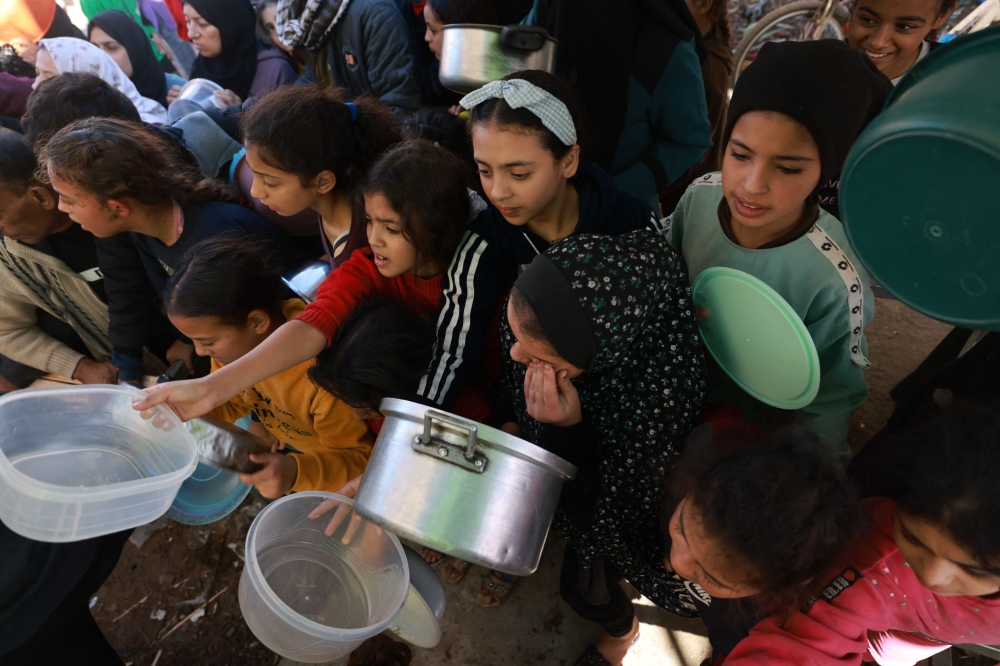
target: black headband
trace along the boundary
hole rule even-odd
[[[514,285],[528,301],[535,313],[541,326],[558,354],[573,365],[586,371],[592,370],[596,361],[597,350],[587,317],[569,281],[560,268],[544,255],[537,255],[516,281]]]

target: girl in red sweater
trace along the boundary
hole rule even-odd
[[[871,463],[881,498],[869,500],[873,523],[865,536],[849,544],[817,590],[811,606],[787,619],[769,618],[754,627],[725,660],[726,665],[778,664],[841,665],[874,661],[884,666],[909,666],[957,643],[1000,644],[1000,419],[994,404],[990,410],[959,408],[935,420],[872,442]]]
[[[461,160],[450,152],[427,141],[413,140],[401,143],[381,156],[354,190],[355,220],[363,220],[369,246],[355,251],[322,283],[316,299],[301,315],[283,325],[258,347],[238,360],[202,379],[158,385],[135,407],[140,410],[166,401],[184,419],[195,418],[223,404],[241,391],[321,353],[351,310],[366,297],[376,295],[401,301],[417,313],[434,319],[439,307],[444,274],[469,221],[471,204],[466,186],[468,172]],[[456,400],[455,412],[478,421],[489,421],[489,401],[484,397],[472,399],[460,410]]]

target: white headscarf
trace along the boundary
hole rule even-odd
[[[92,73],[128,97],[138,111],[141,119],[146,122],[165,125],[169,123],[166,108],[154,100],[141,96],[133,83],[108,54],[89,42],[75,38],[53,38],[40,40],[39,45],[45,48],[52,59],[59,73],[76,72]]]

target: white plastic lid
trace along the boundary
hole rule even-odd
[[[404,545],[403,548],[406,555],[410,574],[410,589],[401,611],[389,629],[400,638],[418,647],[425,648],[432,648],[437,646],[441,638],[440,622],[445,610],[446,603],[445,590],[435,571],[419,554]]]

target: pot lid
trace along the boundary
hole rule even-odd
[[[776,291],[760,280],[744,272],[724,267],[714,267],[705,270],[697,277],[692,288],[693,298],[696,308],[708,310],[708,316],[700,322],[700,331],[706,347],[720,367],[745,391],[761,402],[783,409],[798,409],[811,403],[818,391],[820,378],[820,364],[814,342],[800,317]]]
[[[403,545],[408,565],[410,577],[410,589],[401,611],[389,629],[400,638],[418,647],[431,648],[437,646],[441,638],[440,622],[443,616],[446,605],[445,590],[435,571],[421,556],[412,549]]]

